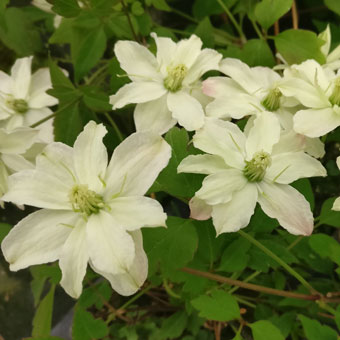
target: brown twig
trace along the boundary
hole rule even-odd
[[[222,327],[221,322],[217,321],[216,321],[214,325],[215,340],[221,340],[221,333]]]
[[[291,12],[292,16],[292,21],[293,29],[298,29],[298,23],[299,19],[298,16],[298,12],[296,4],[296,1],[294,0],[293,1]]]
[[[279,34],[280,33],[279,20],[277,20],[274,24],[274,34],[275,36]]]

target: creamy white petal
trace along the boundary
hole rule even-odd
[[[116,56],[119,62],[122,69],[125,70],[130,79],[137,82],[141,81],[142,82],[155,80],[160,79],[160,75],[157,71],[158,66],[157,61],[154,55],[145,47],[135,42],[131,41],[119,41],[115,44],[114,51]]]
[[[142,103],[137,104],[134,113],[134,119],[137,131],[152,131],[160,134],[164,134],[178,122],[174,119],[173,119],[171,111],[167,108],[167,96],[163,94],[163,96],[150,102]]]
[[[27,169],[34,169],[34,165],[23,157],[22,155],[8,154],[3,154],[1,157],[3,161],[6,165],[11,171],[15,172]]]
[[[8,171],[4,163],[0,157],[0,205],[3,209],[3,205],[2,196],[7,190],[8,172]]]
[[[101,124],[97,124],[93,121],[90,121],[84,128],[83,132],[80,133],[74,144],[74,168],[77,176],[81,184],[87,184],[91,190],[98,191],[103,187],[103,177],[104,179],[108,161],[108,157],[106,148],[102,141],[107,132],[106,128]]]
[[[33,265],[56,261],[59,257],[65,242],[72,230],[71,226],[75,225],[77,217],[75,213],[68,211],[56,211],[43,209],[35,212],[22,219],[10,232],[3,241],[1,247],[6,260],[10,263],[10,269],[16,271]]]
[[[206,122],[203,128],[197,131],[193,138],[193,142],[196,147],[208,153],[220,156],[224,159],[227,165],[239,169],[243,169],[244,165],[244,158],[245,138],[241,130],[233,123],[211,118],[212,119],[206,119]]]
[[[244,92],[244,90],[233,80],[229,78],[225,77],[211,77],[203,81],[202,86],[203,84],[203,93],[211,97],[216,98],[224,96],[228,96],[230,97],[238,94]]]
[[[265,178],[271,181],[283,184],[288,184],[300,178],[306,178],[310,177],[319,176],[325,177],[327,174],[326,170],[319,161],[303,152],[304,151],[298,152],[291,152],[279,154],[272,156],[272,163],[270,167],[266,170]]]
[[[289,152],[296,152],[304,150],[306,143],[306,136],[299,134],[298,134],[293,130],[283,130],[281,133],[279,142],[274,145],[272,151],[272,155]]]
[[[11,92],[12,86],[12,81],[11,77],[4,72],[2,71],[0,71],[0,91],[7,94]]]
[[[226,232],[235,232],[245,227],[249,224],[250,219],[254,212],[257,200],[258,194],[257,189],[255,184],[248,183],[243,189],[234,193],[232,199],[228,203],[220,204],[216,205],[212,207],[212,213],[213,223],[216,230],[217,235]]]
[[[135,247],[132,237],[119,224],[118,226],[111,215],[102,210],[97,214],[92,214],[88,219],[86,227],[86,234],[88,253],[94,267],[103,272],[114,274],[122,274],[129,270],[135,256]]]
[[[292,187],[288,185],[267,183],[264,181],[258,184],[259,188],[259,195],[258,200],[263,210],[269,217],[277,219],[283,228],[284,228],[290,233],[296,235],[305,235],[307,236],[311,234],[313,230],[313,215],[310,209],[310,205],[302,194]]]
[[[200,38],[195,35],[191,35],[189,39],[184,39],[180,40],[177,44],[177,46],[173,59],[173,63],[175,67],[176,65],[177,64],[184,64],[188,69],[191,68],[201,52],[202,42]]]
[[[85,276],[89,257],[87,246],[86,233],[86,223],[81,219],[72,230],[61,251],[59,263],[62,273],[62,278],[60,284],[71,297],[77,298],[81,295],[82,289],[82,282]]]
[[[336,160],[336,163],[340,171],[340,156],[338,156]]]
[[[122,87],[118,91],[115,95],[110,96],[110,104],[112,104],[114,109],[121,108],[128,104],[133,103],[143,103],[151,101],[159,98],[164,95],[167,91],[161,83],[155,82],[151,82],[141,81],[127,84]]]
[[[138,196],[131,196],[127,197],[120,197],[113,199],[110,203],[110,208],[109,212],[115,222],[115,224],[121,226],[125,229],[130,231],[138,229],[142,227],[154,227],[165,226],[165,223],[167,216],[164,212],[162,207],[159,202],[148,197]]]
[[[208,176],[204,178],[201,189],[196,192],[195,196],[200,199],[205,201],[207,204],[212,205],[229,202],[232,198],[234,192],[239,191],[247,184],[247,180],[241,171],[236,169],[228,169]]]
[[[26,57],[24,58],[17,59],[11,70],[11,76],[13,80],[13,84],[12,93],[15,99],[26,99],[28,95],[31,79],[31,65],[33,57]]]
[[[250,68],[254,78],[255,78],[260,86],[264,89],[268,89],[272,88],[282,80],[280,79],[282,79],[278,73],[270,68],[261,66],[256,66],[258,67],[254,67]]]
[[[263,151],[271,154],[274,143],[275,144],[279,141],[281,129],[280,124],[275,114],[268,112],[261,112],[256,118],[253,123],[253,127],[250,129],[248,137],[246,141],[246,151],[248,160],[252,159],[253,155],[257,152]]]
[[[112,195],[119,196],[129,196],[144,195],[145,193],[153,183],[162,169],[167,165],[171,155],[171,148],[159,135],[149,132],[137,132],[128,137],[115,149],[108,167],[105,181],[109,190],[106,194],[109,200]]]
[[[296,113],[294,117],[294,130],[298,133],[305,135],[309,137],[318,137],[322,136],[340,126],[340,115],[334,112],[332,108],[326,108],[324,109],[315,109],[301,110]]]
[[[318,138],[312,138],[306,137],[305,149],[304,150],[310,155],[316,158],[322,158],[325,154],[325,144]]]
[[[208,71],[213,70],[219,70],[219,63],[222,58],[222,55],[216,51],[212,49],[203,49],[200,53],[195,61],[189,70],[183,82],[184,85],[188,85],[198,80],[202,75]]]
[[[99,270],[90,262],[91,265],[94,270],[95,271],[106,278],[110,283],[113,289],[119,294],[124,296],[128,296],[133,294],[142,286],[146,279],[148,274],[148,261],[145,253],[143,249],[142,235],[140,231],[136,230],[137,231],[129,232],[133,239],[135,246],[135,256],[133,262],[128,271],[122,274],[113,275],[113,274],[104,272]]]
[[[212,207],[204,202],[204,201],[199,199],[195,196],[189,201],[190,213],[190,218],[192,218],[198,220],[206,220],[210,218],[211,216],[212,211]]]
[[[339,211],[340,211],[340,197],[338,197],[334,202],[332,208],[332,210]]]
[[[4,129],[0,129],[0,152],[8,154],[19,154],[24,153],[27,149],[31,147],[31,146],[37,138],[38,134],[38,130],[34,129],[26,128],[22,128],[12,131],[7,131]]]
[[[186,172],[187,173],[212,174],[221,171],[226,170],[228,167],[224,161],[220,156],[206,154],[202,155],[190,155],[183,159],[177,168],[177,172],[180,173]]]
[[[21,205],[21,204],[30,205],[41,208],[63,210],[71,210],[71,205],[69,201],[68,195],[71,188],[65,184],[62,180],[45,172],[34,170],[24,170],[10,176],[8,180],[8,192],[1,198],[5,201]]]
[[[175,93],[169,93],[167,97],[167,104],[169,109],[172,113],[173,118],[175,118],[181,126],[183,126],[186,130],[191,131],[196,130],[202,127],[204,123],[204,112],[202,106],[197,99],[191,96],[187,93],[183,91],[180,91]]]

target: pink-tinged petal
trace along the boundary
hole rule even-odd
[[[90,262],[92,269],[106,278],[110,283],[112,288],[119,294],[124,296],[128,296],[134,294],[142,286],[146,279],[148,274],[148,260],[144,251],[143,246],[142,236],[141,231],[137,230],[129,233],[133,239],[135,246],[135,256],[133,261],[128,271],[124,273],[115,275],[111,273],[107,273],[102,271],[97,268]]]
[[[326,108],[324,109],[315,109],[301,110],[296,113],[294,117],[294,130],[298,133],[305,135],[309,137],[319,137],[324,135],[331,131],[340,126],[340,115],[331,108]]]
[[[259,113],[253,123],[253,127],[250,129],[248,137],[246,143],[246,151],[248,160],[252,159],[253,155],[257,152],[263,151],[271,154],[273,146],[279,141],[281,129],[280,124],[275,114],[268,112]]]
[[[15,99],[26,99],[28,95],[31,81],[31,65],[33,57],[26,57],[24,58],[17,59],[11,70],[11,76],[13,80],[13,85],[12,93]]]
[[[197,197],[193,197],[189,202],[190,212],[190,218],[192,218],[198,220],[206,220],[210,218],[211,216],[212,211],[212,207],[207,204],[202,200],[198,199]]]
[[[202,106],[197,99],[191,96],[187,93],[183,91],[180,91],[175,93],[169,93],[167,97],[167,104],[169,109],[172,113],[173,118],[175,118],[181,126],[183,126],[186,130],[191,131],[196,130],[202,127],[204,123],[204,112]]]
[[[1,244],[1,248],[6,260],[10,263],[10,270],[15,271],[34,265],[56,261],[60,256],[64,244],[71,232],[78,218],[74,212],[66,211],[56,211],[43,209],[35,212],[22,219],[10,232],[5,238]]]
[[[62,278],[60,284],[69,295],[74,298],[78,298],[81,294],[82,290],[82,282],[85,276],[89,258],[86,240],[86,227],[85,222],[81,218],[72,230],[63,247],[60,256],[59,265],[62,272]]]
[[[108,162],[108,157],[106,148],[102,141],[107,132],[106,128],[101,124],[97,124],[93,121],[90,121],[84,128],[83,132],[80,133],[74,144],[74,167],[77,177],[81,184],[87,184],[90,190],[99,191],[103,186],[103,179],[105,175]]]
[[[326,170],[319,161],[303,152],[304,151],[298,152],[291,152],[279,154],[272,156],[272,163],[270,167],[266,170],[265,178],[276,183],[287,184],[291,183],[300,178],[305,178],[317,176],[321,176],[323,177],[327,176]]]
[[[226,122],[218,119],[211,118],[206,120],[206,122],[203,128],[197,131],[193,138],[193,142],[195,147],[207,153],[222,157],[227,165],[239,169],[243,169],[244,165],[244,159],[245,137],[237,125],[230,122]]]
[[[259,195],[258,200],[262,209],[269,217],[277,219],[282,227],[286,229],[290,233],[296,235],[303,235],[307,236],[311,234],[313,230],[313,215],[311,211],[310,206],[304,196],[291,186],[283,184],[274,184],[263,181],[258,184],[259,190]]]
[[[88,254],[94,267],[103,272],[114,274],[122,274],[129,270],[135,256],[135,246],[132,238],[122,226],[116,224],[115,219],[108,213],[102,210],[97,214],[92,214],[88,219],[86,227],[86,234]]]
[[[195,61],[189,70],[183,82],[184,85],[188,85],[198,80],[202,75],[208,71],[213,70],[219,70],[219,63],[222,58],[222,55],[216,51],[211,49],[203,49],[200,53]]]
[[[138,229],[142,227],[155,227],[166,226],[165,223],[167,216],[164,212],[162,207],[159,202],[148,197],[138,196],[131,196],[127,197],[117,197],[110,202],[110,208],[109,212],[116,224],[121,226],[125,229],[130,231]]]
[[[126,85],[119,89],[115,95],[110,96],[110,104],[112,104],[114,109],[121,108],[128,104],[133,103],[143,103],[151,101],[159,98],[164,95],[167,91],[161,83],[155,82],[146,82],[143,81],[139,82],[134,82]]]
[[[168,143],[160,136],[151,132],[137,132],[128,137],[115,149],[107,170],[107,177],[104,179],[107,184],[108,191],[105,194],[108,201],[113,196],[129,196],[144,195],[156,179],[161,170],[167,165],[171,156],[171,149]]]
[[[209,174],[213,174],[220,171],[226,170],[228,166],[220,156],[205,154],[203,155],[190,155],[184,159],[182,161],[179,165],[177,169],[177,173],[190,173]]]
[[[258,196],[256,185],[249,182],[243,189],[234,193],[232,199],[228,203],[220,204],[216,205],[212,207],[212,213],[213,223],[215,227],[217,235],[227,232],[235,232],[245,227],[249,224],[250,219],[254,212]]]
[[[149,102],[137,104],[134,113],[134,119],[137,131],[152,131],[159,134],[164,134],[178,122],[174,119],[173,119],[171,111],[167,108],[167,97],[168,96],[164,95],[159,98]]]
[[[122,69],[125,70],[130,79],[131,79],[135,82],[142,82],[155,80],[160,78],[160,74],[157,72],[158,64],[154,55],[145,47],[135,42],[131,41],[119,41],[115,44],[114,51],[116,56],[119,62]]]
[[[207,176],[203,181],[202,186],[200,190],[196,192],[195,196],[200,199],[205,201],[208,205],[213,205],[230,202],[234,193],[239,191],[243,189],[247,183],[247,180],[241,171],[236,169],[229,169]]]
[[[231,96],[242,93],[243,89],[233,80],[229,78],[225,77],[211,77],[203,81],[203,93],[211,97],[216,98],[222,97],[225,96]]]

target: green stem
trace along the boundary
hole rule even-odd
[[[181,11],[176,9],[177,8],[171,8],[171,11],[176,14],[194,23],[198,24],[199,22],[200,21],[196,19],[185,13]]]
[[[145,288],[135,295],[120,307],[119,306],[118,310],[123,310],[125,309],[142,296],[147,292],[153,288],[152,284],[151,286],[150,284],[149,286]]]
[[[251,20],[251,22],[253,26],[253,27],[257,34],[260,39],[264,39],[264,37],[257,25],[255,21],[253,20]]]
[[[294,247],[305,237],[302,236],[300,236],[296,238],[287,248],[289,250],[290,250]],[[318,228],[322,223],[318,222],[319,223],[315,224],[314,229]],[[314,220],[320,219],[320,217],[318,217]]]
[[[104,112],[105,117],[106,117],[117,134],[118,137],[121,143],[124,139],[124,138],[119,129],[117,125],[112,118],[107,112]]]
[[[255,239],[250,235],[241,230],[237,232],[254,245],[260,249],[266,254],[278,263],[300,282],[301,284],[313,294],[319,294],[305,279],[290,266],[270,250]]]
[[[128,21],[129,26],[135,41],[138,42],[139,42],[138,36],[137,35],[134,29],[130,16],[128,9],[124,1],[125,0],[121,0],[121,3],[126,16]]]
[[[242,304],[243,304],[252,308],[256,308],[256,305],[250,302],[249,302],[242,298],[236,295],[234,295],[235,299]]]
[[[110,64],[106,63],[101,67],[99,68],[87,79],[86,84],[90,84],[103,72],[108,68],[109,65]]]
[[[247,40],[241,28],[237,22],[233,15],[228,8],[223,2],[222,0],[216,0],[223,9],[229,18],[230,20],[233,24],[241,39],[242,43],[245,43]]]
[[[176,299],[181,299],[181,296],[175,293],[171,288],[168,283],[166,279],[163,280],[163,285],[165,289],[169,296],[170,296]]]

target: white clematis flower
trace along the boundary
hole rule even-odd
[[[319,38],[324,41],[324,43],[321,47],[321,51],[324,55],[326,59],[326,62],[321,66],[324,68],[328,68],[332,70],[338,70],[340,67],[340,45],[335,48],[332,52],[330,52],[331,42],[331,33],[329,25],[327,25],[326,29],[318,35]]]
[[[101,139],[107,132],[103,125],[98,125],[92,121],[86,125],[83,132],[78,136],[73,148],[61,143],[52,143],[46,147],[41,155],[37,157],[35,169],[18,172],[9,178],[9,190],[2,199],[19,204],[26,204],[38,207],[43,209],[31,214],[18,223],[5,238],[1,246],[4,256],[10,264],[10,269],[14,271],[33,265],[59,260],[62,276],[61,284],[68,294],[76,298],[80,296],[82,289],[82,281],[86,273],[87,263],[97,272],[110,281],[112,288],[122,295],[130,295],[137,291],[147,277],[147,260],[142,244],[141,227],[150,227],[165,226],[166,215],[158,201],[143,196],[161,171],[168,163],[171,153],[169,145],[158,135],[141,133],[135,133],[124,140],[115,150],[109,163],[106,149]]]
[[[332,210],[340,211],[340,197],[339,197],[334,201],[333,205]],[[337,156],[336,162],[339,169],[340,171],[340,155],[338,158]]]
[[[217,119],[207,119],[205,126],[194,135],[193,140],[194,146],[209,154],[188,156],[179,165],[178,172],[190,172],[206,174],[202,187],[195,195],[190,204],[192,218],[206,219],[212,216],[217,234],[236,231],[247,226],[258,201],[266,215],[278,220],[283,227],[293,234],[310,235],[313,229],[313,218],[309,204],[302,194],[288,184],[300,178],[315,176],[326,176],[326,171],[319,161],[301,151],[293,152],[287,152],[280,144],[280,126],[278,120],[270,112],[263,112],[255,119],[254,124],[247,137],[235,124]]]
[[[24,57],[26,58],[17,59],[11,70],[10,76],[0,70],[0,114],[1,126],[9,130],[19,127],[27,127],[50,115],[52,112],[48,107],[58,104],[58,100],[45,92],[52,87],[49,70],[45,68],[40,69],[31,75],[31,69],[32,57]],[[38,126],[40,131],[39,136],[40,140],[47,143],[53,141],[53,136],[52,119]]]
[[[134,118],[137,131],[151,130],[163,134],[178,122],[182,126],[187,130],[196,130],[204,125],[204,111],[199,97],[193,92],[202,86],[199,80],[202,75],[208,71],[218,69],[218,65],[222,55],[211,49],[205,49],[201,50],[202,42],[197,36],[193,35],[188,39],[181,40],[177,44],[168,38],[159,37],[154,33],[151,34],[157,44],[157,53],[156,57],[145,47],[131,41],[117,41],[114,50],[122,68],[133,82],[124,86],[114,95],[109,98],[114,110],[130,103],[137,103]]]
[[[34,168],[33,163],[30,162],[23,156],[27,150],[31,147],[36,140],[37,140],[38,130],[29,128],[19,128],[12,131],[7,131],[4,129],[0,128],[0,205],[3,206],[2,197],[7,190],[7,183],[9,174],[12,174],[13,172],[25,169]]]

